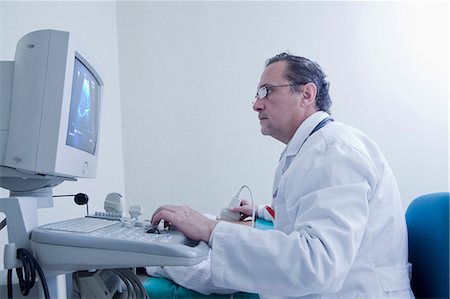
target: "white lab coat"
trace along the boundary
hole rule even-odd
[[[303,122],[282,154],[279,166],[275,174],[273,194],[273,206],[275,210],[274,231],[261,231],[220,221],[214,230],[210,241],[212,245],[211,265],[212,279],[217,287],[236,289],[259,294],[263,298],[414,298],[410,286],[410,267],[407,254],[407,233],[403,209],[397,185],[387,162],[374,142],[357,130],[336,122],[331,122],[308,138],[309,134],[320,121],[329,115],[324,112],[317,112]]]

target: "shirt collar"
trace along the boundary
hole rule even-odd
[[[324,119],[330,116],[329,114],[323,111],[318,111],[313,114],[303,121],[297,129],[294,135],[287,145],[283,151],[280,156],[280,160],[285,156],[291,156],[296,155],[303,144],[317,125]]]

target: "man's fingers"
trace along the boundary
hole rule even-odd
[[[201,240],[208,242],[212,231],[214,228],[217,222],[206,217],[198,212],[187,206],[180,206],[166,205],[158,208],[153,215],[151,222],[154,225],[158,225],[161,220],[164,220],[165,225],[169,223],[172,225],[189,238],[195,240]]]
[[[174,212],[176,210],[176,206],[172,205],[165,205],[161,206],[156,210],[155,211],[153,214],[154,215],[162,210],[166,210]]]
[[[165,221],[166,222],[172,222],[172,220],[174,216],[174,211],[163,209],[158,209],[153,215],[151,221],[152,225],[158,225],[161,219]]]
[[[153,222],[153,218],[154,218],[156,214],[160,213],[162,211],[166,211],[170,212],[175,213],[177,209],[177,206],[171,205],[162,205],[164,206],[160,206],[157,210],[156,209],[152,216],[152,224]]]
[[[245,199],[241,199],[241,206],[248,205],[251,203],[249,201]]]

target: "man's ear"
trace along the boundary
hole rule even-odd
[[[302,104],[306,106],[308,106],[315,103],[316,96],[317,92],[317,88],[315,84],[313,83],[308,83],[304,85],[302,89],[303,90],[302,94],[303,94]]]

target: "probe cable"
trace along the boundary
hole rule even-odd
[[[142,283],[138,278],[130,269],[126,268],[122,269],[113,269],[109,270],[111,271],[117,275],[126,285],[128,289],[128,298],[149,298],[145,288]]]
[[[253,194],[249,186],[245,185],[243,185],[239,190],[236,196],[237,197],[239,198],[241,192],[244,188],[248,190],[251,198],[252,204],[252,211],[251,226],[254,227],[255,227],[255,222],[256,210],[256,206],[254,200]]]
[[[27,250],[23,248],[19,248],[17,251],[17,258],[21,260],[23,267],[16,268],[17,277],[18,275],[20,289],[23,296],[27,296],[34,285],[36,280],[36,272],[38,273],[43,289],[45,298],[48,299],[50,298],[47,283],[43,272],[39,264],[32,254]],[[8,285],[8,298],[11,299],[13,298],[12,284],[12,269],[8,269],[7,283]]]
[[[4,219],[0,222],[0,230],[4,228],[6,225],[6,218]]]

